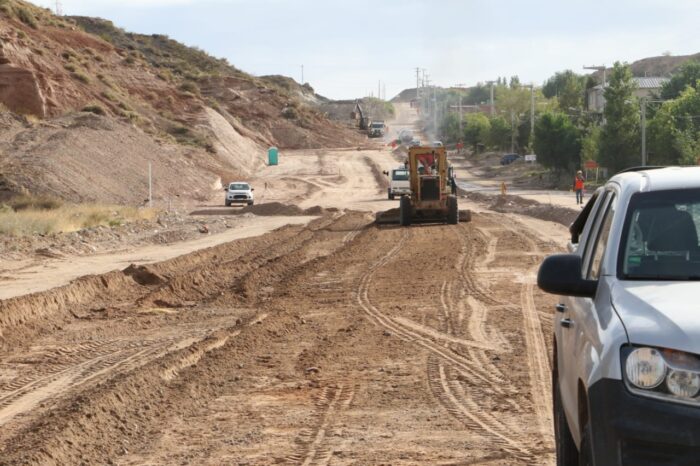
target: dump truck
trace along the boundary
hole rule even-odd
[[[407,159],[405,165],[408,171],[410,186],[410,194],[401,195],[399,209],[394,209],[377,215],[377,223],[398,223],[403,226],[408,226],[415,222],[444,222],[448,224],[456,224],[460,221],[470,221],[471,215],[469,211],[459,212],[458,201],[454,191],[454,172],[447,159],[447,153],[445,147],[430,147],[421,146],[409,148]]]
[[[379,120],[375,120],[370,123],[368,134],[369,138],[374,138],[383,137],[385,133],[386,126],[384,121]]]

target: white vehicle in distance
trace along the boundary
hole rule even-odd
[[[228,208],[232,204],[241,204],[254,205],[254,193],[253,195],[254,188],[251,187],[249,183],[243,182],[231,182],[224,190],[226,191],[225,204]]]
[[[390,173],[385,171],[384,174],[390,176],[390,185],[388,189],[388,200],[394,200],[396,196],[400,197],[403,195],[410,195],[411,191],[410,189],[409,172],[405,166],[402,165],[390,171]]]
[[[443,143],[440,141],[432,141],[431,143],[431,147],[435,148],[439,147],[443,147]]]

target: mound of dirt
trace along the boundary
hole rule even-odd
[[[244,214],[248,213],[260,216],[320,216],[325,214],[326,210],[319,206],[314,206],[307,209],[303,209],[295,205],[290,205],[278,202],[269,202],[271,203],[258,204],[231,211],[234,214]]]
[[[537,201],[523,198],[519,196],[505,195],[492,196],[480,193],[472,192],[465,195],[466,198],[488,206],[488,208],[497,212],[506,213],[513,213],[532,217],[561,224],[568,227],[573,222],[580,212],[570,208],[548,204],[541,203]]]

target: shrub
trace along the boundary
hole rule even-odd
[[[38,25],[35,17],[31,13],[30,11],[23,7],[19,7],[17,10],[17,16],[20,21],[30,27],[34,29],[38,29]]]
[[[188,92],[196,95],[199,94],[199,88],[196,83],[195,83],[191,81],[186,81],[179,86],[179,89],[184,92]]]
[[[53,210],[61,207],[63,204],[62,200],[53,197],[25,194],[14,197],[8,201],[8,206],[14,211],[20,211],[29,209],[40,210]]]
[[[89,84],[90,82],[90,78],[85,74],[79,71],[78,71],[70,73],[72,74],[70,75],[75,79],[85,84]]]
[[[108,90],[101,92],[101,96],[111,102],[116,102],[119,100],[118,99],[113,93]]]
[[[76,66],[70,63],[66,63],[68,64],[64,64],[64,68],[68,71],[72,73],[78,72]]]
[[[287,107],[282,110],[282,116],[287,119],[294,119],[298,118],[298,114],[295,108],[291,107]]]
[[[87,106],[82,109],[83,112],[87,112],[99,115],[104,116],[107,114],[106,110],[101,106],[97,104],[93,104]]]

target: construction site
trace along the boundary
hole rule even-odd
[[[435,138],[423,133],[420,113],[406,100],[395,100],[393,107],[369,101],[334,102],[317,95],[311,87],[280,76],[253,77],[160,36],[128,35],[102,19],[57,17],[16,0],[0,12],[0,84],[20,91],[0,95],[0,199],[7,224],[22,213],[15,199],[60,199],[68,205],[108,206],[99,226],[41,230],[38,224],[0,236],[0,465],[40,464],[197,465],[414,465],[547,465],[555,463],[551,382],[552,320],[557,298],[536,288],[536,274],[543,257],[566,249],[569,222],[577,215],[573,194],[513,189],[508,173],[497,179],[465,151],[424,143]],[[174,67],[197,62],[197,85]],[[232,185],[246,188],[242,206],[230,206]],[[126,221],[115,204],[132,206],[138,219]],[[405,171],[401,192],[389,173]],[[374,127],[356,110],[372,108]],[[32,13],[36,28],[26,22],[21,11]],[[275,149],[275,160],[267,159],[270,145]]]
[[[250,183],[261,188],[258,215],[230,216],[235,224],[229,231],[165,247],[152,245],[98,255],[61,256],[2,271],[0,390],[0,464],[387,464],[550,464],[553,459],[550,374],[551,321],[555,299],[536,290],[536,269],[544,256],[563,249],[567,230],[560,223],[490,210],[487,200],[460,196],[460,209],[471,211],[470,221],[453,224],[429,222],[406,226],[374,223],[376,214],[399,206],[385,197],[386,181],[379,169],[398,165],[400,157],[385,149],[294,150],[281,155],[280,166],[264,168]],[[403,105],[392,131],[415,124],[415,112]],[[224,215],[224,207],[210,207],[206,215]],[[470,176],[457,168],[458,179]]]

